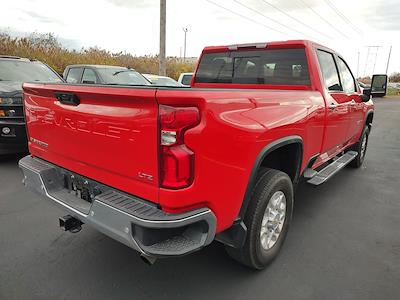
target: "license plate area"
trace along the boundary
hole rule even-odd
[[[79,199],[83,200],[87,202],[92,203],[97,195],[101,194],[101,187],[95,182],[83,177],[76,174],[68,173],[63,173],[64,189],[70,194],[74,196]]]

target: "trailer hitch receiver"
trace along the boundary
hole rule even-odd
[[[73,233],[75,233],[79,232],[82,228],[83,223],[79,220],[75,218],[70,215],[65,215],[67,216],[60,217],[59,220],[59,225],[61,229],[65,231],[69,231]]]

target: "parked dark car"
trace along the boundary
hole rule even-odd
[[[63,75],[64,79],[69,83],[97,84],[116,85],[150,85],[151,83],[141,74],[135,70],[130,68],[122,67],[118,66],[100,65],[70,65],[65,68]]]
[[[0,55],[0,155],[14,153],[28,152],[27,143],[27,139],[23,112],[22,97],[22,83],[38,81],[43,82],[63,82],[63,80],[57,73],[44,63],[34,60],[12,56],[4,56]]]

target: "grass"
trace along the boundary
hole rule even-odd
[[[15,38],[6,33],[0,32],[0,55],[9,55],[29,58],[39,60],[47,64],[59,73],[62,73],[66,66],[72,64],[101,64],[122,66],[133,68],[142,73],[158,74],[158,56],[151,55],[147,56],[135,56],[130,54],[118,53],[112,53],[106,50],[95,47],[89,48],[82,48],[80,51],[67,49],[62,46],[52,34],[43,34],[45,35],[32,34],[27,37],[19,37]],[[182,72],[193,72],[195,67],[195,63],[184,62],[180,59],[176,57],[168,57],[166,62],[167,68],[167,76],[177,79]]]
[[[387,90],[387,96],[400,96],[400,89],[396,89],[391,87],[388,87]]]

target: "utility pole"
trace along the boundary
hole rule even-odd
[[[372,74],[373,76],[373,72],[374,74],[377,59],[379,50],[382,46],[378,46],[380,45],[376,46],[367,46],[368,52],[367,50],[367,55],[365,63],[364,72],[364,77],[367,73],[367,65],[369,65],[370,59],[370,53],[373,58],[373,63]],[[375,50],[376,51],[371,53],[371,50]]]
[[[365,63],[363,75],[364,76],[366,75],[366,71],[369,57],[370,52],[370,48],[368,45],[367,52]]]
[[[188,29],[189,28],[183,28],[184,34],[184,61],[186,61],[186,40]]]
[[[160,0],[160,39],[159,60],[159,75],[164,76],[166,76],[166,0]]]
[[[379,45],[376,49],[374,62],[373,66],[373,70],[372,74],[374,74],[375,70],[376,62],[378,54],[379,48],[380,47]]]
[[[387,63],[386,70],[386,74],[388,74],[388,69],[391,56],[392,46],[390,46],[390,47]]]

